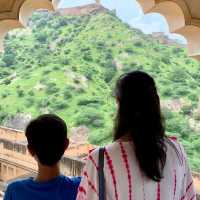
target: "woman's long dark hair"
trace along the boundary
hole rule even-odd
[[[134,148],[137,160],[142,171],[147,177],[155,181],[160,181],[163,177],[163,171],[166,161],[166,152],[167,148],[165,144],[165,129],[160,106],[160,100],[157,91],[155,83],[152,77],[145,73],[140,71],[134,71],[121,76],[116,85],[116,97],[119,103],[119,106],[115,124],[114,139],[115,141],[126,135],[130,135],[134,143]]]

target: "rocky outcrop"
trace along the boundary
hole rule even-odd
[[[19,113],[19,114],[14,115],[16,116],[11,117],[7,120],[4,122],[3,126],[10,128],[12,128],[18,130],[25,130],[25,128],[30,121],[32,117],[30,116],[32,115],[26,114]]]

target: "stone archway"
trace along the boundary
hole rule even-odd
[[[60,0],[1,0],[0,3],[0,51],[3,51],[3,42],[4,38],[8,31],[9,31],[16,28],[20,28],[25,27],[29,18],[35,10],[42,9],[52,10],[56,9]]]
[[[187,39],[188,43],[188,51],[190,56],[196,59],[200,60],[200,41],[199,37],[200,33],[200,1],[198,0],[160,0],[138,0],[138,2],[141,6],[145,14],[146,13],[150,13],[155,12],[160,14],[163,15],[166,19],[168,23],[170,32],[180,34],[184,36]]]

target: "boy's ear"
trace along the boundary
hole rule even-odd
[[[33,150],[28,143],[27,148],[28,150],[32,157],[33,156],[34,157],[35,156],[35,152]]]
[[[66,138],[65,143],[65,151],[68,147],[69,145],[69,140],[70,139]]]

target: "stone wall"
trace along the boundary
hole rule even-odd
[[[21,145],[21,151],[26,151],[24,150],[26,147],[27,141],[25,135],[23,131],[21,131],[13,129],[0,126],[0,143],[2,142],[9,148],[5,148],[7,149],[11,148],[14,144],[14,152],[16,152],[20,151],[18,146]],[[70,157],[78,158],[82,158],[86,156],[91,149],[95,148],[95,146],[90,144],[85,141],[86,142],[81,144],[74,142],[76,141],[70,141],[70,143],[69,147],[65,153],[65,156]],[[26,153],[27,154],[28,154],[27,150]],[[10,145],[10,148],[9,146]],[[25,147],[22,147],[23,146]],[[13,149],[12,150],[13,152]]]
[[[84,6],[80,6],[69,8],[59,9],[58,11],[61,15],[66,16],[70,16],[68,15],[75,16],[86,15],[91,13],[100,11],[104,11],[107,9],[105,8],[101,5],[97,3],[91,3],[93,4],[89,4]]]
[[[21,144],[17,142],[14,142],[3,139],[0,139],[0,159],[9,161],[9,162],[14,164],[12,165],[24,166],[24,168],[28,170],[29,169],[35,171],[37,171],[37,163],[29,153],[27,149],[26,144]],[[79,176],[81,175],[81,171],[83,164],[84,164],[82,160],[66,156],[65,154],[61,161],[61,169],[64,174],[68,176]],[[17,174],[14,175],[18,175],[18,172]],[[19,174],[22,175],[24,174]]]
[[[0,126],[0,138],[2,139],[6,139],[12,141],[25,141],[26,139],[22,131],[17,130],[13,129]]]
[[[11,180],[9,179],[14,179],[20,176],[24,176],[29,173],[37,171],[37,164],[33,157],[28,152],[26,139],[23,132],[3,127],[0,127],[0,179],[6,181]],[[80,176],[81,172],[84,162],[80,159],[87,155],[89,149],[93,147],[87,143],[86,145],[74,146],[69,149],[68,153],[66,152],[61,161],[61,169],[63,173],[68,176]]]

